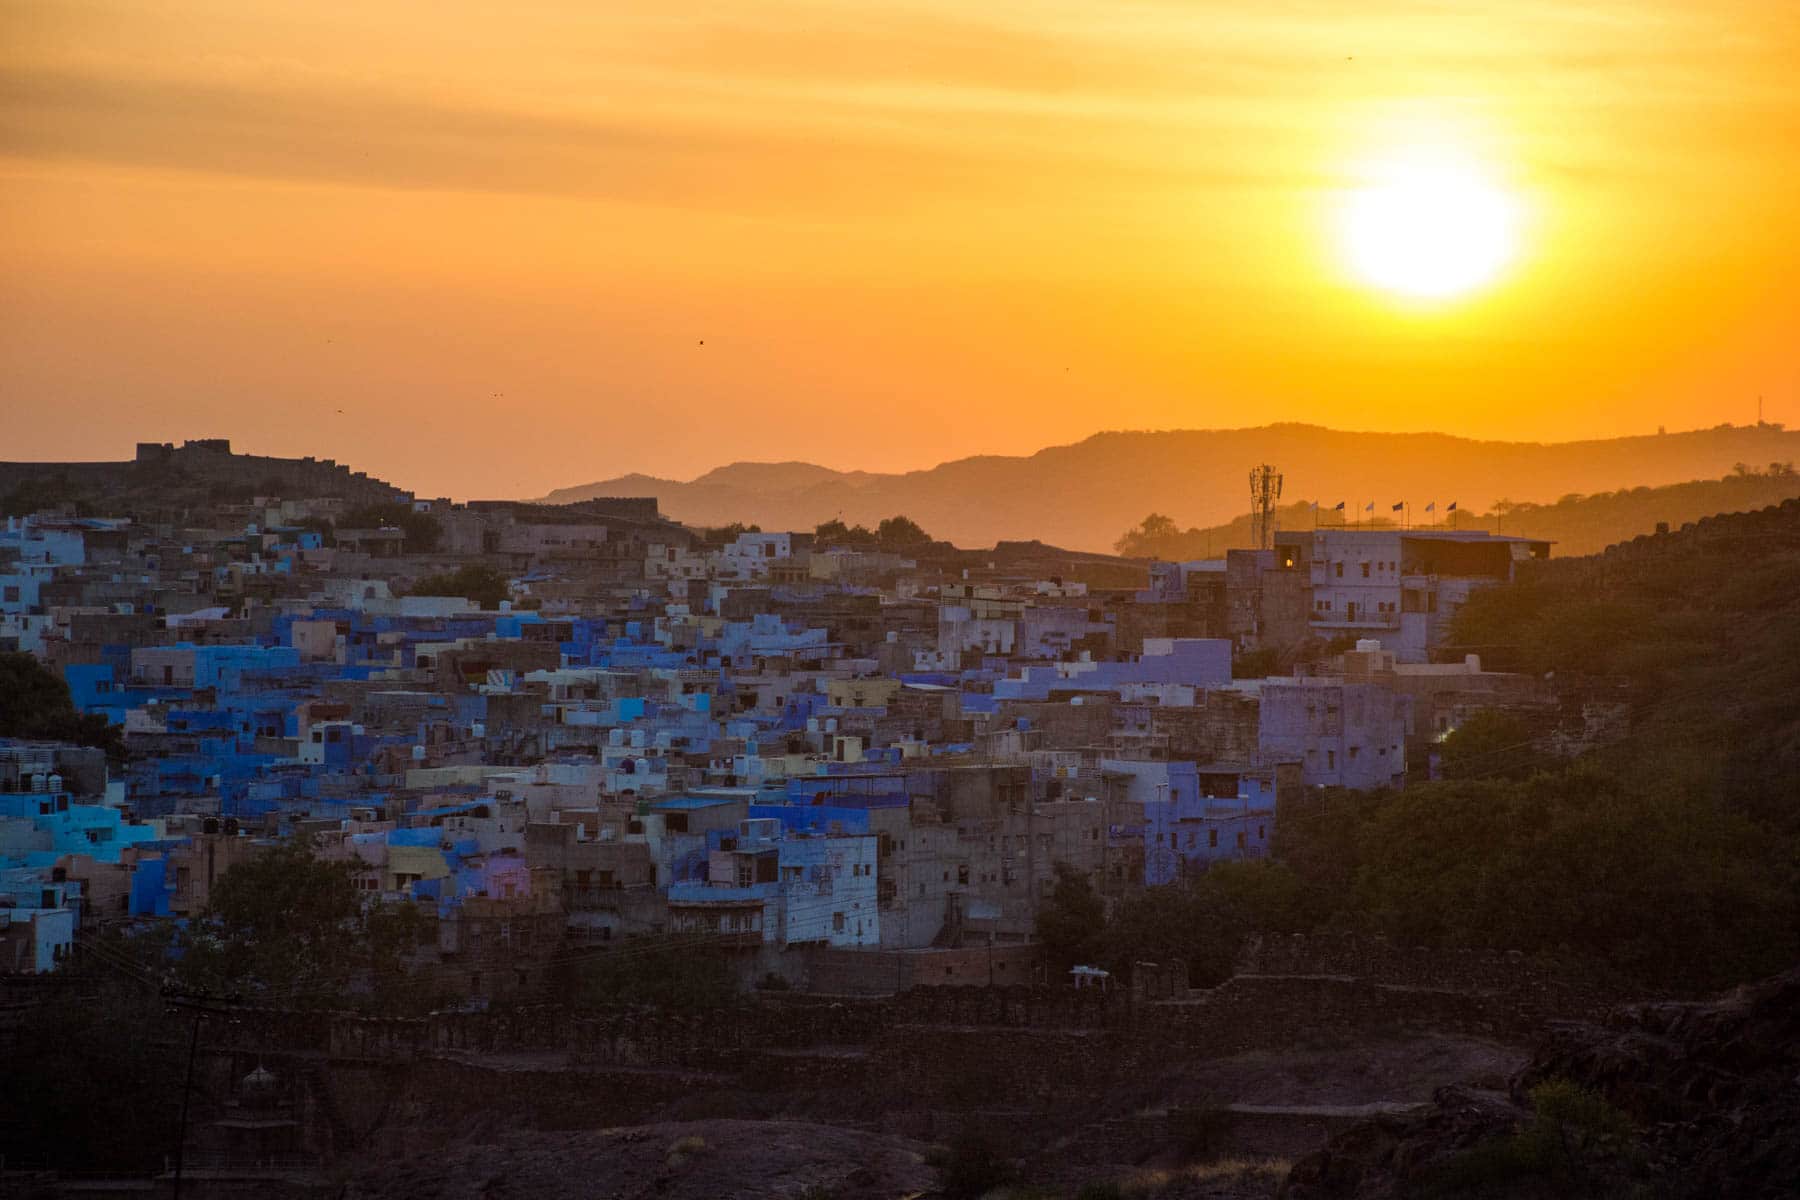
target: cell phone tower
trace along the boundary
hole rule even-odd
[[[1270,465],[1263,464],[1251,471],[1249,478],[1253,520],[1253,537],[1256,549],[1263,550],[1272,548],[1274,508],[1282,493],[1283,476]]]

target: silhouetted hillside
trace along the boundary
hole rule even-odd
[[[1659,523],[1675,527],[1718,514],[1759,509],[1800,495],[1800,473],[1785,463],[1715,479],[1653,487],[1640,487],[1588,496],[1570,495],[1552,504],[1509,504],[1502,511],[1423,514],[1414,508],[1415,523],[1515,534],[1552,540],[1558,556],[1592,554],[1612,544],[1655,532]],[[1216,557],[1228,549],[1248,547],[1254,543],[1250,516],[1213,528],[1180,530],[1153,520],[1154,513],[1115,543],[1122,554],[1180,560]],[[1277,528],[1312,528],[1316,517],[1310,503],[1302,502],[1278,509]],[[1320,525],[1334,526],[1344,518],[1334,510],[1322,507],[1316,518]],[[1392,511],[1384,511],[1376,523],[1389,525]]]
[[[233,453],[227,441],[202,439],[178,445],[143,443],[133,461],[41,462],[0,461],[0,515],[18,515],[69,504],[79,512],[146,518],[169,517],[223,503],[247,502],[256,496],[301,497],[335,497],[356,503],[377,504],[411,500],[411,493],[330,459],[289,458]]]
[[[1248,510],[1246,476],[1251,466],[1269,461],[1286,475],[1286,499],[1375,504],[1379,513],[1395,500],[1411,500],[1416,518],[1429,500],[1456,501],[1466,511],[1488,511],[1500,502],[1550,504],[1571,493],[1595,493],[1720,477],[1741,463],[1756,467],[1800,459],[1800,434],[1765,425],[1555,444],[1482,441],[1430,433],[1357,433],[1295,423],[1240,430],[1113,432],[1021,457],[979,456],[903,474],[843,473],[801,463],[733,464],[686,482],[635,475],[556,490],[545,499],[561,504],[597,495],[654,494],[668,515],[689,524],[717,526],[740,520],[769,528],[808,529],[833,517],[865,525],[902,512],[938,535],[962,545],[987,545],[1003,539],[1035,538],[1082,549],[1104,550],[1148,512],[1167,513],[1184,527],[1221,524]]]

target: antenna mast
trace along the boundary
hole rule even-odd
[[[1272,548],[1273,520],[1274,508],[1282,493],[1283,476],[1270,465],[1264,464],[1250,471],[1249,480],[1252,503],[1253,533],[1255,548],[1260,550]]]

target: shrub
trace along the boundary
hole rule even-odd
[[[951,1143],[939,1161],[940,1185],[944,1195],[952,1200],[973,1200],[1012,1181],[1016,1175],[1013,1166],[996,1148],[991,1140],[975,1130],[966,1127]]]

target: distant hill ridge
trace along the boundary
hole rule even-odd
[[[1000,540],[1040,538],[1050,543],[1103,552],[1150,511],[1167,514],[1183,527],[1222,525],[1248,510],[1246,475],[1255,464],[1268,461],[1285,474],[1285,500],[1345,501],[1348,507],[1374,502],[1381,513],[1397,500],[1411,500],[1416,518],[1429,500],[1480,513],[1500,502],[1550,504],[1565,496],[1718,479],[1740,464],[1759,469],[1800,458],[1800,434],[1769,424],[1559,443],[1483,441],[1439,433],[1364,433],[1300,424],[1278,424],[1248,429],[1108,432],[1025,456],[976,456],[906,473],[839,472],[809,463],[732,463],[686,482],[634,475],[555,490],[543,499],[562,504],[598,495],[655,495],[667,515],[690,524],[717,526],[740,520],[767,528],[808,529],[831,518],[870,525],[887,516],[905,514],[939,537],[964,545],[990,545]]]
[[[1763,469],[1714,479],[1565,497],[1553,504],[1511,504],[1502,512],[1444,511],[1445,502],[1439,501],[1437,514],[1424,514],[1416,505],[1412,514],[1415,527],[1468,529],[1541,538],[1554,542],[1556,558],[1595,554],[1614,544],[1654,533],[1660,523],[1674,528],[1717,515],[1756,510],[1800,496],[1800,471]],[[1219,556],[1227,550],[1253,545],[1252,521],[1247,514],[1219,527],[1183,530],[1164,537],[1144,538],[1137,529],[1120,542],[1123,554],[1181,561]],[[1308,502],[1300,502],[1278,509],[1276,527],[1284,530],[1338,526],[1341,516],[1328,508],[1315,515]],[[1397,524],[1387,506],[1380,506],[1378,525]]]

